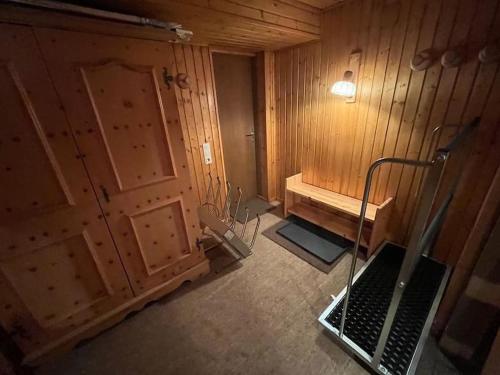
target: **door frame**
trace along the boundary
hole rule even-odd
[[[209,46],[212,73],[214,85],[213,89],[215,97],[217,98],[213,59],[213,53],[247,56],[254,58],[253,65],[255,80],[254,105],[254,112],[256,151],[257,185],[258,196],[269,202],[277,200],[277,170],[276,153],[277,149],[275,145],[276,139],[275,131],[276,127],[275,111],[274,78],[274,51],[255,52],[251,50],[240,48],[217,46]],[[215,100],[219,134],[221,134],[220,126],[219,111],[217,104],[217,100]],[[221,139],[221,154],[224,155],[223,150],[223,145]],[[224,171],[227,170],[223,159]],[[257,161],[262,160],[261,166]]]

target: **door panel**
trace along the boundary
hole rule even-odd
[[[233,186],[240,186],[243,190],[243,202],[257,196],[257,185],[255,145],[254,112],[252,83],[252,57],[215,53],[213,57],[215,82],[217,94],[217,103],[220,121],[221,133],[224,151],[224,159],[227,178]]]
[[[151,275],[162,270],[179,258],[190,252],[190,247],[184,214],[184,210],[182,200],[178,198],[173,200],[163,202],[137,212],[129,216],[134,236],[135,236],[144,267],[148,275]],[[166,249],[166,251],[157,251],[157,249]],[[155,234],[161,234],[161,236],[155,236]]]
[[[60,167],[45,133],[40,124],[15,63],[11,61],[2,61],[0,65],[0,96],[2,100],[3,108],[9,108],[3,112],[2,125],[0,129],[0,139],[4,140],[0,149],[1,160],[7,161],[8,165],[4,167],[3,189],[11,194],[1,194],[0,199],[0,205],[5,208],[1,214],[7,219],[11,213],[20,214],[53,209],[59,206],[65,206],[75,203],[69,191]],[[30,158],[22,158],[18,153],[20,147],[30,152]],[[31,171],[36,171],[34,177]]]
[[[102,298],[112,293],[108,280],[97,257],[96,249],[87,230],[83,232],[44,246],[20,253],[16,256],[3,259],[0,264],[5,281],[22,296],[23,301],[38,323],[44,328],[60,325],[64,320],[96,303]],[[39,281],[44,279],[45,285]],[[81,274],[86,275],[82,280]]]
[[[175,177],[174,164],[164,120],[162,104],[159,94],[159,86],[153,66],[133,66],[118,62],[111,62],[102,65],[82,68],[82,74],[98,125],[106,148],[108,159],[112,166],[118,187],[120,191],[128,190]]]
[[[132,292],[102,214],[59,102],[41,57],[32,30],[25,27],[0,25],[0,107],[5,109],[0,134],[1,185],[0,191],[0,293],[2,300],[0,319],[6,329],[26,352],[36,349],[113,309],[132,297]]]
[[[173,72],[173,52],[168,43],[41,29],[36,29],[37,36],[67,113],[78,145],[81,150],[93,184],[99,195],[106,219],[123,260],[136,294],[159,285],[198,263],[204,257],[195,244],[200,233],[199,222],[196,212],[196,200],[191,184],[173,84],[165,84],[164,72]],[[73,44],[79,48],[68,49]],[[62,48],[66,54],[59,54]]]

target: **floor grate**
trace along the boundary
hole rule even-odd
[[[353,285],[347,315],[345,330],[345,335],[371,356],[373,356],[391,299],[394,288],[404,256],[404,248],[391,244],[387,244],[376,257]],[[429,312],[446,270],[446,266],[426,257],[422,257],[413,274],[405,290],[394,321],[381,362],[383,366],[393,374],[406,374]],[[330,324],[339,329],[343,305],[343,298],[326,318]]]

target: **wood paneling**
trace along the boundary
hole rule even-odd
[[[225,183],[225,173],[217,107],[211,55],[209,49],[205,47],[175,44],[173,48],[175,57],[174,73],[187,73],[191,79],[191,87],[187,89],[181,89],[175,85],[178,106],[188,160],[189,169],[197,192],[200,204],[204,202],[209,183],[209,172],[214,179],[217,175]],[[204,143],[210,143],[213,164],[205,164],[202,147]]]
[[[145,1],[123,0],[85,0],[84,4],[91,6],[174,22],[182,24],[185,28],[194,32],[193,43],[239,46],[256,50],[280,48],[296,44],[319,39],[320,29],[320,9],[295,1],[288,1],[276,0],[272,2],[265,0],[169,0],[159,1],[151,0]]]
[[[357,198],[361,198],[366,172],[371,162],[378,158],[389,156],[412,158],[429,158],[434,146],[430,144],[432,129],[439,124],[466,123],[476,116],[483,117],[456,196],[450,208],[436,252],[439,258],[454,263],[460,253],[499,163],[500,79],[497,63],[480,64],[476,55],[482,47],[500,36],[500,13],[498,0],[478,2],[470,0],[418,0],[412,1],[360,0],[343,3],[322,15],[322,40],[277,52],[275,69],[278,133],[279,197],[283,198],[284,178],[302,171],[306,182]],[[407,240],[422,179],[422,171],[410,167],[384,166],[375,176],[369,201],[379,204],[391,195],[397,198],[391,220],[391,238],[399,242]],[[460,67],[443,69],[437,60],[427,71],[413,72],[408,63],[417,51],[432,47],[439,52],[461,45],[467,56]],[[349,54],[357,50],[362,52],[355,104],[349,104],[329,93],[330,86],[341,78],[347,67]],[[456,170],[457,163],[450,163],[446,172],[445,187]],[[447,131],[439,138],[439,145],[445,144],[455,131]]]

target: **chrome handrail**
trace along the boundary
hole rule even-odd
[[[404,164],[408,165],[429,167],[433,165],[434,161],[416,160],[411,160],[399,158],[392,158],[389,157],[385,158],[381,158],[372,163],[368,170],[365,185],[361,208],[360,211],[360,218],[354,247],[353,251],[351,264],[345,297],[339,333],[339,335],[342,339],[344,333],[345,323],[351,288],[355,272],[356,262],[357,256],[359,249],[363,228],[364,220],[368,203],[368,198],[370,193],[372,180],[374,171],[381,165],[387,163]]]
[[[393,294],[375,352],[371,360],[372,367],[378,369],[394,317],[405,286],[413,271],[417,258],[422,250],[429,245],[444,217],[445,212],[453,195],[448,196],[427,228],[425,228],[440,181],[444,164],[452,151],[462,144],[471,131],[479,124],[481,118],[476,118],[467,125],[444,147],[437,149],[432,160],[415,160],[389,157],[378,159],[370,165],[366,177],[358,227],[345,294],[339,332],[339,337],[343,339],[345,328],[348,307],[355,271],[357,256],[359,249],[363,227],[374,171],[383,164],[388,163],[401,164],[427,168],[432,167],[440,167],[433,170],[431,182],[425,185],[422,191],[421,198],[424,203],[417,214],[418,225],[414,227],[398,278],[398,284]],[[447,127],[453,127],[457,125],[446,125],[434,128],[431,140],[431,146],[435,136]],[[459,174],[452,186],[451,193],[457,188]]]

